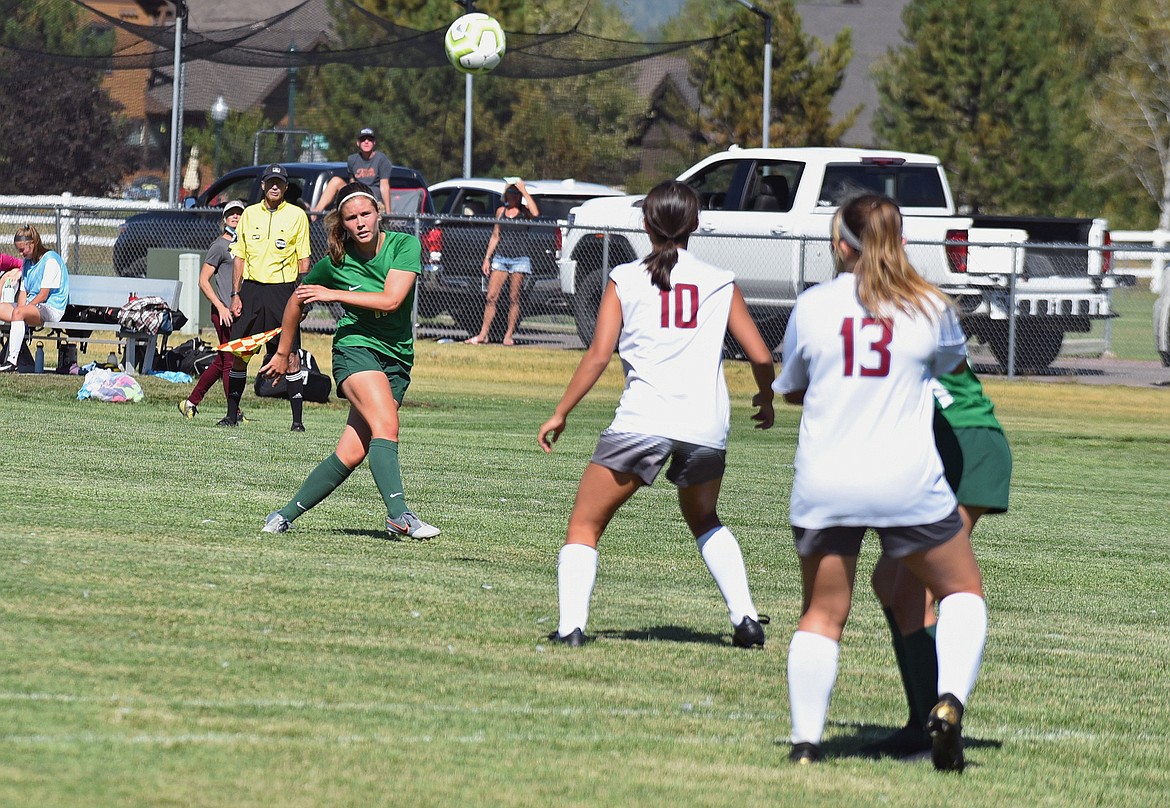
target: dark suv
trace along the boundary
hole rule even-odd
[[[260,177],[265,167],[258,165],[235,169],[222,176],[196,197],[186,200],[185,209],[161,208],[132,216],[121,226],[113,248],[113,265],[118,276],[145,277],[148,251],[153,248],[182,249],[203,252],[221,232],[221,209],[228,200],[237,199],[253,204],[261,199]],[[346,163],[281,163],[289,172],[289,187],[285,198],[312,208],[331,177],[347,173]],[[423,175],[415,169],[394,165],[391,182],[390,214],[412,215],[433,213],[434,209]],[[313,261],[326,254],[326,238],[321,219],[311,221],[310,234]],[[414,221],[400,221],[399,226],[414,228]]]

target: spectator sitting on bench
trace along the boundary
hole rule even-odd
[[[36,328],[62,320],[68,301],[68,272],[61,255],[44,247],[37,229],[32,224],[26,224],[15,231],[14,243],[23,261],[21,284],[13,303],[0,303],[0,321],[11,322],[7,359],[0,367],[0,373],[16,372],[20,350],[23,345],[27,327]]]

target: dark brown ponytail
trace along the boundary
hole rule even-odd
[[[663,290],[671,290],[670,275],[677,262],[679,249],[686,247],[690,235],[697,229],[700,201],[696,192],[687,184],[673,180],[669,180],[656,185],[646,196],[643,203],[644,226],[650,237],[653,249],[643,262],[653,284]]]

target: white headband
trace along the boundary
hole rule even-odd
[[[848,226],[845,221],[843,216],[838,216],[838,228],[841,239],[854,249],[860,252],[862,248],[860,239]]]
[[[363,196],[372,200],[377,206],[377,200],[370,192],[362,191],[355,191],[343,197],[336,207],[339,211],[346,202],[355,197]]]

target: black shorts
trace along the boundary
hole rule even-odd
[[[285,308],[298,283],[294,282],[274,284],[266,284],[244,279],[241,286],[239,298],[242,308],[240,315],[233,321],[231,329],[231,339],[237,339],[262,333],[281,326]],[[273,353],[279,343],[274,339],[265,346],[267,354]],[[300,348],[300,336],[298,328],[292,347],[293,353]]]

